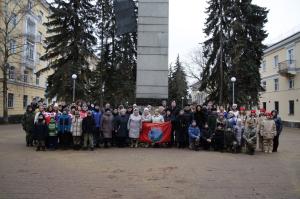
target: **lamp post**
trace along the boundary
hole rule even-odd
[[[184,97],[181,97],[181,101],[182,99],[181,104],[182,106],[181,106],[183,110],[183,104]]]
[[[73,83],[73,102],[75,102],[75,85],[76,87],[75,83],[76,79],[77,79],[77,75],[75,74],[72,75]]]
[[[235,77],[231,77],[232,87],[233,85],[233,90],[232,93],[233,91],[232,95],[233,99],[232,98],[233,101],[233,105],[235,102],[235,92],[234,88],[235,89],[234,85],[236,81],[236,78]]]

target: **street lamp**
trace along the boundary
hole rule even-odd
[[[233,99],[233,104],[235,104],[235,97],[234,84],[236,82],[236,78],[235,77],[231,77],[232,87],[233,85],[233,91],[232,95]]]
[[[183,108],[183,103],[184,97],[181,97],[182,102],[181,100],[182,104],[181,103],[182,106],[182,110]]]
[[[77,78],[77,75],[75,74],[72,75],[73,83],[73,102],[75,102],[75,82]]]

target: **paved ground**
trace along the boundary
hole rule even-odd
[[[285,129],[281,141],[279,152],[275,154],[264,154],[260,153],[254,156],[250,156],[242,154],[233,154],[214,152],[195,151],[172,149],[100,149],[94,152],[86,151],[57,151],[37,152],[32,148],[26,148],[24,144],[24,135],[19,125],[0,126],[0,198],[20,198],[24,199],[57,198],[75,199],[110,198],[143,198],[147,199],[180,198],[191,199],[195,198],[224,199],[254,199],[258,198],[283,199],[293,199],[300,198],[300,129]]]

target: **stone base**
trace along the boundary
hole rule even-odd
[[[164,100],[168,100],[167,99],[163,99],[147,98],[136,98],[136,104],[139,106],[145,106],[149,105],[154,106],[158,106],[162,105],[162,101]]]

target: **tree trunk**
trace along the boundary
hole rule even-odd
[[[4,66],[3,77],[3,115],[4,123],[8,123],[8,110],[7,97],[8,93],[7,82],[7,68],[8,67]]]

